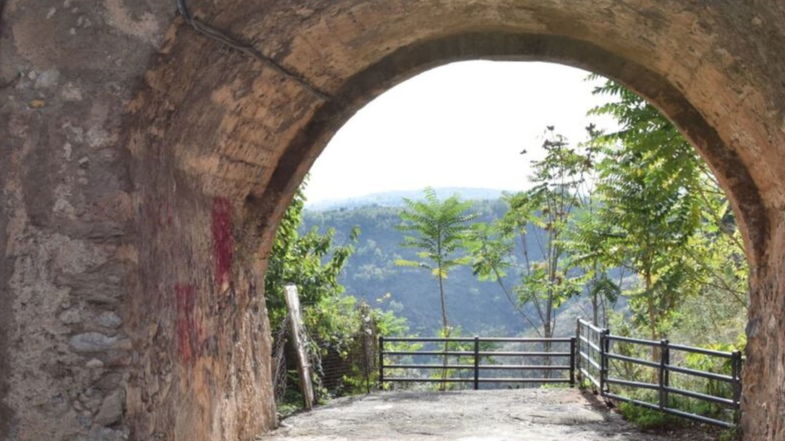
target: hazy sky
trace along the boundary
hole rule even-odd
[[[314,165],[306,194],[310,202],[349,197],[391,190],[403,190],[450,186],[491,188],[513,190],[526,188],[530,162],[541,154],[542,136],[546,125],[553,125],[572,141],[583,141],[587,123],[594,122],[601,127],[612,127],[610,121],[585,116],[588,109],[608,99],[592,96],[591,91],[601,81],[587,82],[588,71],[548,63],[471,61],[450,64],[430,70],[394,87],[364,107],[341,128]],[[519,154],[524,148],[529,152],[525,155]]]

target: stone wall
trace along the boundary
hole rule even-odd
[[[28,440],[126,439],[130,430],[123,416],[134,345],[127,331],[128,311],[126,305],[133,291],[139,252],[134,242],[135,220],[134,187],[128,168],[129,154],[122,142],[126,103],[133,95],[175,12],[157,2],[97,2],[72,0],[26,2],[13,0],[3,2],[0,23],[0,189],[0,257],[0,364],[0,439]]]
[[[743,426],[748,440],[774,441],[785,437],[785,284],[781,275],[785,266],[785,159],[785,5],[776,0],[717,2],[673,0],[276,0],[189,0],[193,14],[253,50],[238,51],[194,31],[176,12],[175,3],[146,0],[6,0],[0,16],[0,205],[0,440],[158,439],[219,440],[248,439],[276,423],[269,381],[269,339],[262,288],[265,261],[276,226],[296,186],[331,136],[356,109],[398,81],[435,65],[459,59],[482,58],[554,61],[586,68],[620,80],[654,102],[684,131],[713,169],[731,197],[743,230],[753,271]]]

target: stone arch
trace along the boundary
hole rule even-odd
[[[125,183],[121,207],[127,212],[109,262],[123,261],[116,273],[87,269],[77,277],[57,279],[73,303],[83,301],[85,283],[106,284],[120,301],[97,303],[122,317],[122,331],[102,340],[80,323],[68,324],[57,340],[69,355],[62,362],[81,375],[82,368],[73,367],[92,356],[103,364],[102,371],[65,382],[50,368],[39,370],[41,381],[0,385],[11,427],[23,439],[42,433],[36,423],[67,416],[44,431],[49,435],[130,433],[134,439],[247,439],[275,423],[269,380],[269,340],[263,296],[264,260],[279,220],[299,182],[331,136],[354,111],[393,84],[430,67],[451,61],[476,58],[552,61],[585,68],[622,81],[655,104],[677,124],[711,166],[729,194],[741,223],[752,269],[748,361],[745,371],[743,428],[747,439],[776,440],[785,434],[785,388],[781,380],[785,367],[784,280],[778,275],[785,266],[784,178],[785,112],[785,34],[779,24],[785,16],[785,7],[774,0],[743,4],[640,0],[485,0],[456,2],[391,0],[288,1],[256,2],[234,0],[218,4],[195,1],[191,8],[200,19],[255,48],[249,53],[234,50],[196,33],[179,17],[166,33],[144,14],[143,27],[156,35],[133,35],[157,47],[141,46],[133,52],[140,63],[118,81],[130,94],[91,98],[120,115],[110,128],[117,141],[114,160],[94,168]],[[72,411],[27,405],[24,396],[45,397],[37,388],[82,389],[107,383],[106,393],[89,419],[78,419]],[[12,317],[3,325],[8,337],[0,340],[0,355],[26,353],[24,348],[7,344],[21,332],[9,325],[33,316],[23,301],[24,280],[0,273],[0,282],[8,283]],[[22,50],[32,37],[24,12],[4,12],[18,21],[3,38],[17,47],[15,55],[37,66],[47,64],[41,48]],[[123,2],[113,0],[105,30],[128,33],[130,15],[117,18]],[[75,78],[82,74],[72,61],[52,52],[52,64]],[[19,116],[6,130],[19,145],[25,145],[25,121]],[[0,166],[5,188],[16,189],[25,177]],[[5,364],[16,380],[24,367],[25,357],[14,356]],[[74,346],[74,338],[101,340],[88,352]],[[38,251],[37,241],[23,242],[17,219],[12,237]],[[21,190],[19,214],[34,210]],[[36,156],[17,161],[23,169],[35,169]],[[87,201],[101,200],[98,190],[81,190]],[[103,415],[105,408],[119,405],[121,417]],[[124,39],[107,43],[105,50],[121,50]],[[110,61],[91,61],[96,71],[110,67]],[[52,140],[35,141],[44,148],[61,148]],[[9,259],[22,263],[20,255],[0,248]],[[42,228],[54,235],[63,228],[49,223]],[[44,366],[49,358],[37,352],[32,359]],[[173,12],[159,9],[164,25]],[[87,118],[95,106],[76,109]],[[0,217],[0,226],[12,225],[7,218]],[[95,73],[96,81],[111,81]]]

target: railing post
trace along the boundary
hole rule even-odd
[[[742,356],[740,351],[734,351],[732,354],[732,361],[733,393],[733,400],[735,404],[735,408],[738,410],[740,406],[741,392],[741,376],[742,360]]]
[[[571,337],[570,342],[570,383],[571,387],[575,387],[575,376],[576,354],[576,343],[577,337]]]
[[[384,390],[384,336],[379,335],[379,341],[379,386],[380,390]]]
[[[600,334],[600,382],[600,396],[605,396],[607,386],[606,381],[608,374],[609,365],[607,355],[610,345],[608,337],[609,333],[609,329],[604,329]]]
[[[480,358],[479,356],[480,340],[478,336],[474,336],[474,380],[473,382],[474,390],[479,390],[479,364]]]
[[[667,389],[669,386],[669,373],[668,368],[670,363],[669,342],[666,338],[660,341],[660,358],[659,381],[659,408],[664,409],[668,407],[668,393]]]
[[[577,317],[576,322],[576,331],[575,354],[575,364],[574,369],[575,369],[579,386],[581,386],[583,383],[582,373],[580,369],[581,363],[581,342],[580,338],[582,335],[581,323],[581,319]]]

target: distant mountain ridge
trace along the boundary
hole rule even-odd
[[[372,305],[395,313],[407,319],[412,332],[422,335],[437,335],[441,322],[437,283],[431,274],[418,268],[402,267],[395,264],[398,259],[416,260],[418,250],[401,246],[405,233],[396,228],[401,222],[402,202],[391,206],[369,205],[345,208],[304,211],[302,232],[316,228],[322,232],[334,229],[334,244],[346,244],[354,228],[359,226],[360,234],[354,250],[339,278],[347,293]],[[448,318],[451,324],[460,328],[465,335],[501,336],[533,336],[537,333],[515,310],[497,284],[491,281],[480,281],[473,273],[472,266],[460,266],[451,271],[446,281]],[[442,188],[436,193],[441,197],[459,193],[463,199],[474,201],[469,211],[478,217],[472,222],[490,222],[503,216],[508,210],[508,204],[497,197],[492,199],[473,199],[481,192],[463,192],[458,188]],[[585,294],[570,299],[557,308],[556,335],[567,335],[574,330],[575,316],[590,317],[589,297]],[[529,253],[529,258],[535,261],[542,259],[541,247],[543,231],[533,225],[528,228],[524,241]],[[520,276],[512,269],[506,277],[507,286],[512,286],[520,282]],[[397,197],[422,197],[419,192],[389,192]],[[531,317],[536,316],[532,305],[526,305],[525,309]],[[615,307],[625,309],[626,301],[622,298]],[[501,195],[501,190],[475,189],[481,191],[491,191]],[[614,270],[610,276],[617,278],[619,273]]]
[[[403,198],[418,200],[423,197],[423,189],[419,190],[402,190],[373,193],[361,196],[345,198],[330,199],[314,202],[306,202],[305,209],[313,211],[322,211],[357,208],[367,206],[392,207],[399,207],[404,205]],[[512,190],[470,187],[441,187],[434,189],[439,198],[446,198],[456,194],[463,200],[496,200],[504,193]]]
[[[405,233],[396,228],[400,223],[401,205],[397,206],[381,206],[375,205],[319,211],[305,210],[302,231],[309,231],[316,226],[321,232],[334,228],[336,245],[347,243],[352,229],[358,226],[360,230],[359,240],[339,279],[348,294],[406,318],[412,331],[422,335],[436,335],[440,325],[440,314],[437,282],[430,273],[419,268],[402,267],[395,264],[398,259],[416,260],[418,250],[401,246]],[[471,335],[518,335],[526,332],[527,327],[511,308],[507,300],[494,283],[479,281],[473,274],[470,266],[461,266],[451,271],[446,282],[448,316],[451,323]],[[499,199],[475,201],[471,211],[478,215],[477,221],[491,221],[506,212],[506,204]]]

